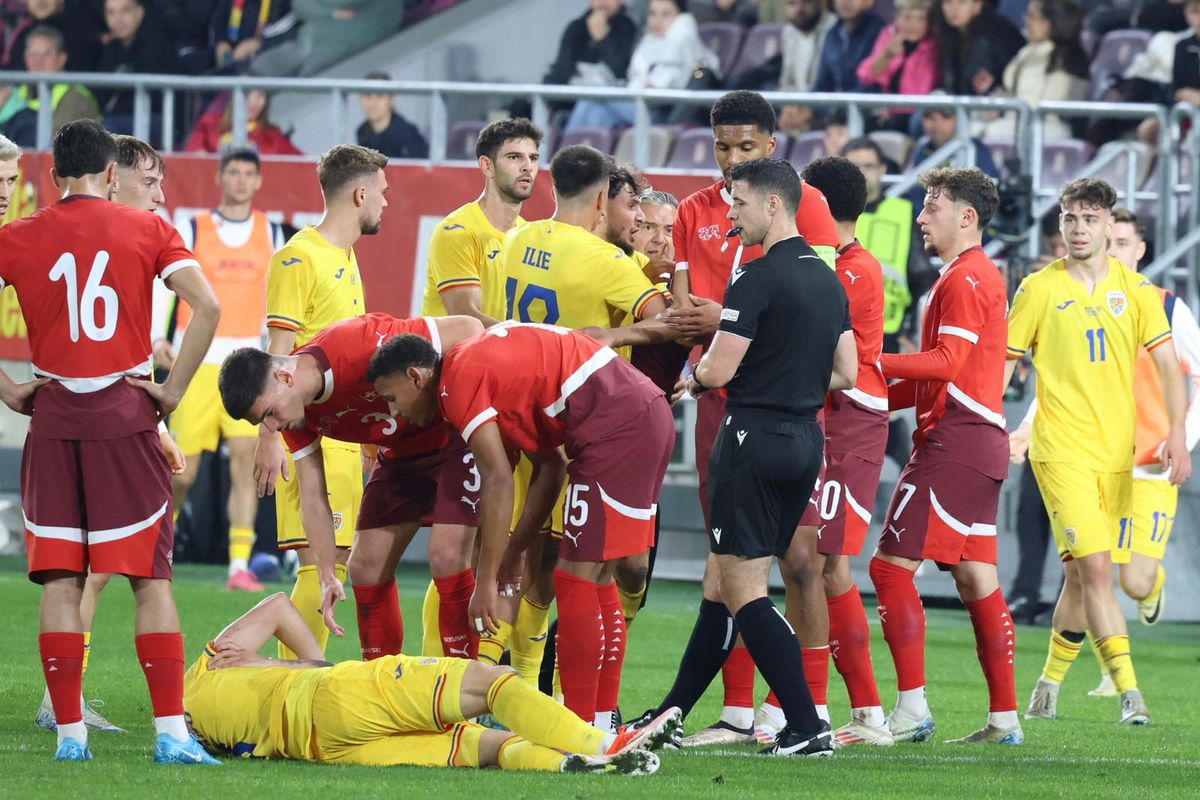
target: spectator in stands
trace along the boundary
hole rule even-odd
[[[872,11],[874,0],[833,0],[833,9],[839,20],[828,33],[822,48],[814,90],[824,92],[853,92],[863,90],[856,71],[860,64],[869,54],[886,23]]]
[[[19,91],[8,85],[0,85],[0,135],[5,136],[24,149],[36,146],[36,116],[27,106]]]
[[[247,113],[247,139],[249,144],[257,150],[260,155],[297,155],[301,153],[282,130],[269,121],[269,96],[263,90],[249,90],[246,97]],[[232,143],[232,120],[233,104],[231,100],[222,111],[211,111],[201,116],[183,148],[190,152],[200,152],[217,153]]]
[[[890,94],[925,95],[941,86],[941,68],[936,39],[932,33],[929,18],[932,0],[898,0],[895,5],[896,14],[894,23],[881,31],[870,54],[858,65],[857,76],[863,88]],[[880,120],[888,129],[906,131],[909,127],[911,109],[899,109],[880,114]]]
[[[10,70],[24,70],[25,40],[35,25],[46,25],[54,28],[62,33],[68,55],[67,71],[90,71],[96,69],[101,49],[101,27],[99,21],[88,9],[80,7],[67,9],[67,0],[27,0],[28,16],[17,23],[5,52],[4,67]]]
[[[992,95],[1016,97],[1034,107],[1045,101],[1087,100],[1090,90],[1089,63],[1080,43],[1084,11],[1077,0],[1030,0],[1025,17],[1025,25],[1029,43],[1022,48],[1004,70],[1003,83],[992,91]],[[1014,139],[1016,135],[1016,114],[1005,114],[978,126],[976,133],[984,138]],[[1056,116],[1046,116],[1044,120],[1044,138],[1048,140],[1070,138],[1073,132],[1068,124]]]
[[[25,38],[25,67],[29,72],[56,73],[64,71],[68,58],[62,33],[56,28],[40,24],[32,28]],[[57,83],[50,87],[53,116],[53,132],[57,133],[60,128],[70,122],[81,119],[102,120],[97,100],[89,89],[79,84]],[[22,86],[19,91],[28,108],[35,113],[41,108],[36,86]]]
[[[291,10],[290,0],[218,0],[215,11],[210,18],[210,39],[213,44],[213,59],[218,69],[234,69],[247,67],[263,48],[266,27],[277,22]]]
[[[175,50],[164,30],[147,16],[146,0],[105,0],[105,18],[111,37],[101,53],[99,68],[101,72],[152,74],[169,74],[177,71],[177,62]],[[106,127],[115,133],[132,133],[134,93],[133,89],[116,89],[98,92]],[[152,94],[152,107],[155,114],[160,110],[161,98],[156,94]]]
[[[650,0],[645,34],[634,50],[628,73],[628,85],[633,88],[684,89],[697,65],[704,64],[713,71],[720,71],[719,61],[700,38],[695,18],[687,10],[687,0]],[[632,123],[634,119],[634,103],[630,101],[599,101],[583,99],[577,102],[564,129],[569,131],[586,126],[612,126]]]
[[[562,36],[557,56],[544,77],[544,83],[592,86],[603,85],[616,85],[625,81],[631,57],[638,35],[637,25],[625,11],[623,0],[589,0],[589,11],[569,23]]]
[[[1185,0],[1184,9],[1187,25],[1192,30],[1192,35],[1178,42],[1175,49],[1172,77],[1172,96],[1175,102],[1184,102],[1200,106],[1200,0]]]
[[[182,72],[189,74],[197,74],[208,71],[212,66],[212,50],[209,39],[209,27],[219,0],[153,0],[153,12],[175,48]],[[253,6],[255,0],[250,0],[246,5]]]
[[[823,126],[824,138],[824,155],[835,155],[841,153],[850,140],[849,129],[844,111],[838,110],[827,117]]]
[[[280,76],[290,75],[309,76],[315,75],[353,55],[363,52],[378,41],[399,31],[403,21],[406,3],[395,0],[293,0],[292,9],[299,26],[296,38],[264,51],[253,63],[252,68],[257,74]]]
[[[942,61],[943,86],[950,95],[988,95],[999,85],[1006,67],[1025,42],[1019,30],[983,0],[941,0],[940,8],[943,22],[939,45]]]
[[[733,22],[746,27],[751,27],[759,22],[759,0],[692,0],[692,12],[699,23],[714,22]]]
[[[1184,9],[1184,0],[1148,0],[1137,9],[1132,18],[1132,27],[1157,32],[1170,32],[1182,30],[1188,26]]]
[[[390,158],[411,158],[422,159],[428,157],[428,144],[417,128],[394,110],[395,96],[389,93],[364,92],[359,98],[366,120],[358,127],[356,136],[358,144],[378,151]],[[370,72],[365,76],[365,80],[376,80],[391,81],[390,74],[383,72]]]
[[[925,110],[921,117],[923,137],[916,143],[911,161],[915,165],[919,165],[958,135],[958,120],[954,110],[933,108]],[[973,146],[974,166],[978,167],[987,175],[998,180],[999,172],[989,149],[977,137],[969,139]],[[924,203],[924,189],[917,185],[906,196],[913,204],[915,213],[919,213]],[[940,166],[950,163],[951,159],[947,159],[944,163],[929,166]],[[931,94],[945,94],[937,91]]]

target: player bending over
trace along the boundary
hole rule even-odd
[[[406,765],[499,768],[513,770],[643,775],[657,772],[659,759],[651,750],[661,747],[681,724],[677,715],[666,714],[646,729],[610,735],[586,724],[568,710],[519,679],[514,670],[461,659],[393,655],[367,662],[347,661],[335,665],[323,659],[323,651],[301,614],[285,594],[271,595],[222,631],[190,667],[183,681],[191,729],[210,751],[241,756],[383,766]],[[258,652],[275,637],[298,659],[274,659]],[[465,720],[490,712],[514,732],[491,730]]]

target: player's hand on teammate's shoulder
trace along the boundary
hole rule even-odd
[[[320,609],[327,628],[339,638],[344,636],[344,630],[337,622],[335,616],[335,607],[337,602],[343,602],[347,599],[342,582],[331,572],[320,577],[322,599]]]
[[[6,392],[3,397],[4,404],[14,411],[27,416],[32,414],[34,396],[39,388],[49,382],[49,378],[37,378],[26,382],[14,383],[11,392]]]
[[[660,315],[662,320],[682,333],[686,337],[710,336],[716,333],[720,323],[721,304],[707,298],[689,295],[690,307],[677,308],[671,307]]]
[[[1027,453],[1030,443],[1032,430],[1032,426],[1028,423],[1022,422],[1016,429],[1009,434],[1010,456],[1010,462],[1014,464],[1021,464],[1025,462]]]
[[[185,455],[179,447],[177,443],[170,433],[164,431],[160,431],[159,436],[161,446],[168,463],[171,473],[175,475],[181,474],[185,471],[187,464]]]
[[[256,444],[252,474],[256,484],[257,492],[259,498],[274,494],[276,482],[281,475],[285,482],[291,479],[289,464],[279,435],[260,428],[260,435]]]

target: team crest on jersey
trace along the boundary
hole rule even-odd
[[[368,391],[360,394],[360,397],[369,403],[374,401],[379,397],[376,393],[372,391]]]
[[[1069,546],[1075,547],[1077,541],[1076,530],[1074,527],[1069,527],[1064,530],[1064,535]]]
[[[701,241],[709,241],[721,238],[720,225],[714,224],[703,227],[698,230],[698,235]]]
[[[335,532],[339,531],[342,527],[344,516],[341,512],[335,512],[332,514],[333,520],[333,524]]]
[[[1108,307],[1113,317],[1120,317],[1126,311],[1127,301],[1125,294],[1121,291],[1110,291],[1107,296]]]

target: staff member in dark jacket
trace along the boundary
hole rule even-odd
[[[1000,86],[1005,68],[1026,42],[1020,31],[1009,21],[983,0],[944,0],[940,5],[942,20],[942,33],[939,43],[942,60],[943,87],[949,95],[986,95]]]
[[[623,84],[639,33],[637,25],[624,10],[624,0],[591,0],[589,12],[569,23],[562,36],[557,56],[544,77],[546,84],[561,84],[578,83],[593,85],[597,82],[579,73],[581,64],[597,65],[602,64],[611,72],[614,84]]]
[[[800,646],[791,628],[767,596],[767,580],[772,558],[785,555],[818,476],[825,440],[815,419],[828,391],[853,387],[857,374],[857,350],[849,318],[847,297],[835,274],[797,232],[795,220],[803,189],[794,168],[785,160],[759,159],[736,164],[730,171],[732,202],[728,218],[740,230],[743,246],[762,244],[767,254],[733,271],[726,292],[719,330],[687,385],[692,394],[724,387],[728,392],[727,414],[716,438],[709,467],[710,539],[718,581],[708,582],[679,676],[663,704],[694,701],[720,669],[739,632],[764,677],[780,701],[788,722],[767,752],[774,755],[824,756],[833,752],[829,725],[818,717],[805,680]]]

